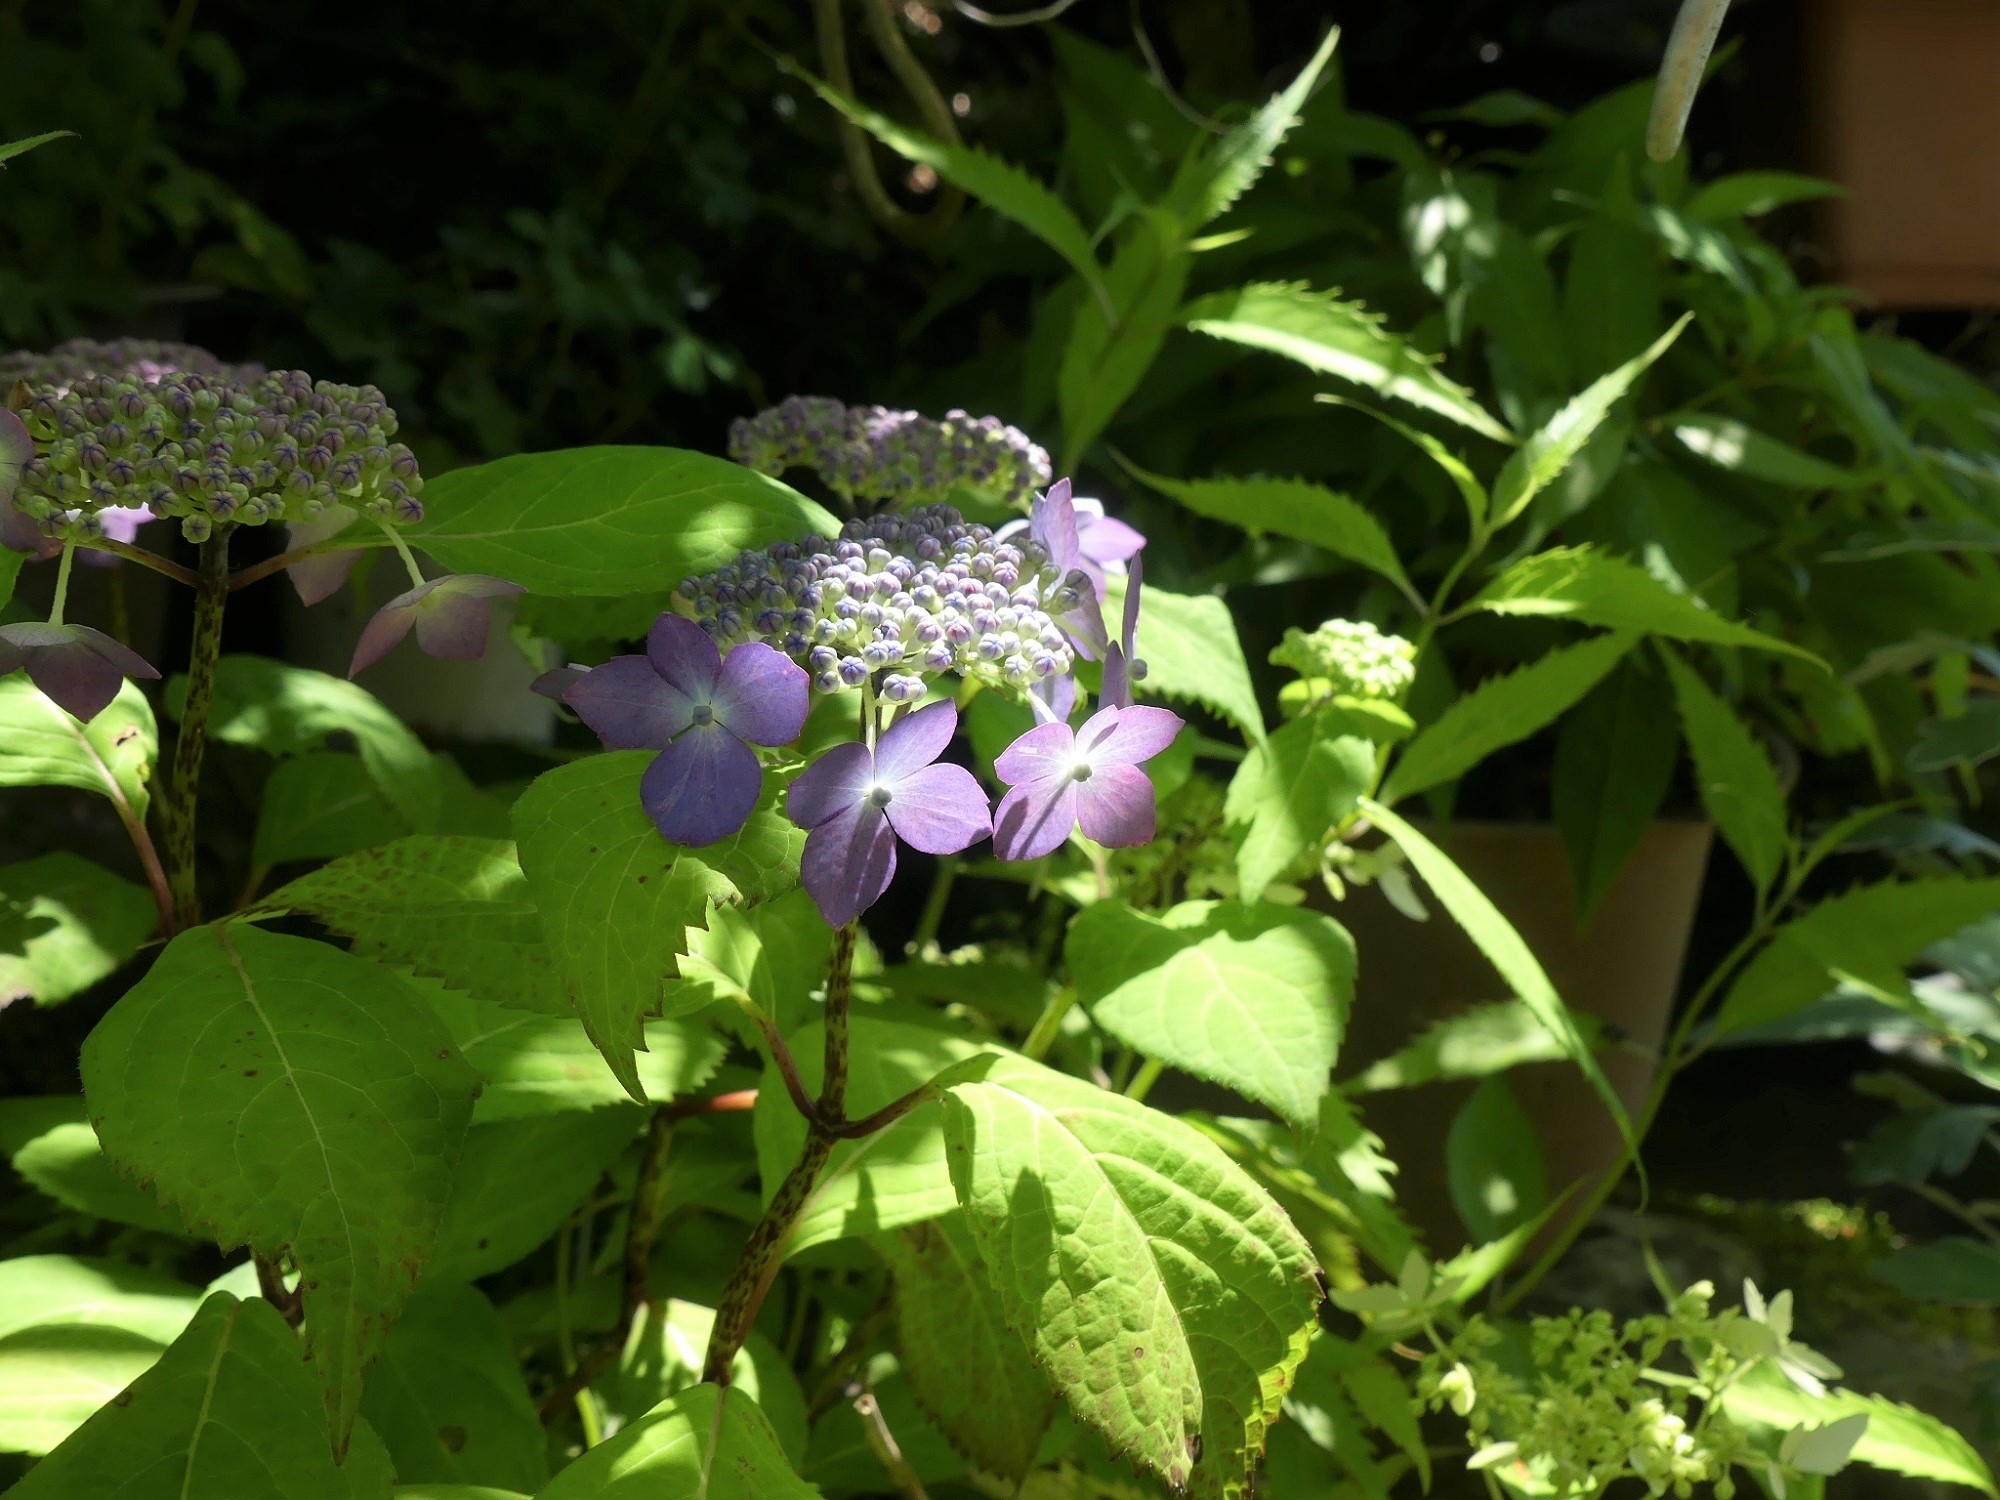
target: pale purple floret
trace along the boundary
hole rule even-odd
[[[126,676],[157,680],[160,674],[138,654],[106,634],[82,625],[24,622],[0,627],[0,677],[24,669],[37,688],[66,711],[87,723],[115,699]]]
[[[318,552],[288,566],[285,571],[304,605],[310,607],[333,595],[345,584],[362,552],[358,547],[333,551]],[[291,522],[288,529],[288,550],[295,550],[328,541],[348,528],[357,518],[357,512],[350,506],[336,503],[326,506],[317,517]]]
[[[1155,830],[1156,813],[1153,786],[1140,766],[1169,747],[1184,722],[1169,710],[1147,706],[1102,708],[1074,732],[1066,722],[1044,723],[1026,732],[995,760],[996,775],[1010,786],[994,816],[994,847],[1003,860],[1033,859],[1053,852],[1080,826],[1086,836],[1107,847],[1128,848],[1149,842]]]
[[[491,624],[491,599],[525,592],[524,586],[485,575],[448,575],[422,583],[389,601],[372,617],[361,633],[349,670],[349,678],[383,658],[414,629],[421,649],[427,654],[443,660],[468,660],[483,656]]]
[[[641,802],[665,839],[690,846],[709,845],[737,832],[749,818],[761,793],[763,769],[751,745],[782,746],[801,735],[811,701],[807,672],[761,641],[738,644],[725,659],[708,633],[691,620],[663,613],[649,632],[646,655],[619,656],[583,675],[561,697],[611,749],[660,749],[641,781]]]
[[[1083,532],[1069,479],[1063,478],[1033,500],[1029,524],[1030,536],[1048,551],[1052,564],[1066,576],[1079,572],[1085,581],[1075,602],[1055,616],[1081,654],[1093,659],[1102,657],[1110,644],[1101,609],[1107,583],[1102,561],[1086,556],[1082,541]],[[1114,526],[1124,533],[1131,528],[1099,518],[1095,527]],[[1118,537],[1110,550],[1120,550],[1124,540]],[[1126,557],[1144,545],[1141,537]],[[1107,543],[1115,539],[1107,533]]]
[[[1129,707],[1133,704],[1132,682],[1146,677],[1145,663],[1136,656],[1136,633],[1142,588],[1143,568],[1136,553],[1131,559],[1126,587],[1120,640],[1109,648],[1105,658],[1099,702],[1104,706],[1120,708]]]
[[[22,419],[12,411],[0,406],[0,546],[39,558],[51,557],[60,551],[60,542],[45,536],[33,519],[15,508],[12,501],[25,467],[36,456],[33,439]]]
[[[956,854],[992,831],[986,793],[969,771],[957,765],[936,763],[957,729],[957,710],[950,701],[941,701],[903,717],[882,734],[873,753],[861,743],[843,743],[826,752],[796,778],[789,792],[788,813],[795,823],[809,830],[801,865],[801,880],[829,925],[840,927],[856,919],[881,897],[896,872],[898,839],[927,854]]]

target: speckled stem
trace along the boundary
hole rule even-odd
[[[160,805],[164,850],[174,907],[174,930],[184,930],[199,922],[196,820],[199,782],[205,751],[207,723],[212,706],[221,647],[223,616],[229,593],[227,546],[229,528],[219,526],[201,546],[187,690],[182,708],[167,793]]]

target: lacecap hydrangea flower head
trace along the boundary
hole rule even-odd
[[[957,409],[941,420],[878,406],[850,407],[832,398],[795,396],[731,426],[729,455],[743,465],[776,476],[794,467],[812,469],[829,488],[848,499],[906,505],[943,500],[961,487],[984,491],[1011,505],[1026,503],[1034,490],[1050,482],[1049,454],[1020,431],[990,416],[977,418]]]
[[[551,684],[608,745],[661,751],[642,783],[641,800],[665,838],[700,846],[740,830],[760,798],[765,768],[752,746],[779,749],[801,733],[813,695],[856,694],[855,739],[831,748],[796,775],[785,804],[792,821],[809,831],[800,876],[830,926],[851,924],[887,891],[902,843],[929,854],[955,854],[995,831],[990,794],[968,770],[944,759],[957,729],[954,680],[1029,701],[1045,721],[1001,757],[1003,776],[1017,783],[1002,805],[1009,835],[995,844],[1000,858],[1037,858],[1061,846],[1078,826],[1100,843],[1130,847],[1153,835],[1153,791],[1140,765],[1170,744],[1182,721],[1164,709],[1132,706],[1127,672],[1138,603],[1135,577],[1108,698],[1077,734],[1052,707],[1047,686],[1071,678],[1077,651],[1065,624],[1082,608],[1101,612],[1098,586],[1080,566],[1060,566],[1039,534],[1005,540],[941,502],[849,521],[836,538],[813,536],[741,553],[734,562],[680,584],[673,613],[659,618],[646,657],[624,657]],[[1068,507],[1067,485],[1059,485],[1040,504]]]

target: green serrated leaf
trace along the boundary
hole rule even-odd
[[[1565,1004],[1525,941],[1493,904],[1439,848],[1398,815],[1371,799],[1362,799],[1362,809],[1377,826],[1401,848],[1416,873],[1519,998],[1538,1019],[1566,1056],[1585,1076],[1613,1116],[1624,1139],[1632,1140],[1632,1124],[1623,1102],[1597,1065],[1589,1036]]]
[[[467,1134],[424,1274],[427,1285],[475,1280],[512,1265],[546,1242],[596,1188],[602,1176],[645,1125],[645,1112],[628,1104],[472,1125]]]
[[[500,1004],[560,1015],[568,1010],[542,931],[542,923],[511,841],[442,835],[417,835],[341,857],[271,893],[250,914],[259,917],[302,911],[353,942],[355,952]]]
[[[1442,374],[1434,363],[1401,338],[1383,329],[1380,319],[1358,303],[1340,300],[1336,292],[1317,293],[1300,283],[1254,283],[1234,290],[1212,294],[1189,305],[1184,316],[1189,329],[1290,358],[1316,371],[1356,384],[1380,396],[1414,406],[1500,442],[1513,443],[1513,435],[1481,406],[1471,392]]]
[[[145,979],[114,1006],[83,1045],[82,1070],[92,1120],[111,1160],[224,1244],[247,1243],[268,1257],[290,1254],[302,1273],[308,1355],[318,1369],[336,1449],[344,1448],[358,1408],[363,1372],[414,1282],[437,1229],[478,1084],[442,1026],[409,986],[386,970],[321,944],[238,924],[189,930],[169,944]]]
[[[1677,728],[1672,707],[1656,679],[1637,670],[1635,660],[1628,660],[1565,716],[1558,731],[1554,758],[1553,813],[1570,861],[1579,925],[1586,924],[1638,845],[1665,798],[1677,758]]]
[[[1446,1182],[1456,1212],[1477,1243],[1490,1243],[1537,1216],[1547,1204],[1546,1167],[1535,1129],[1504,1077],[1496,1074],[1483,1080],[1454,1116],[1446,1138]]]
[[[1102,277],[1086,229],[1056,194],[1026,171],[979,148],[941,142],[901,126],[843,94],[787,60],[780,65],[815,91],[825,103],[906,159],[928,167],[978,201],[1022,227],[1060,255],[1103,300]],[[831,537],[836,528],[811,528]]]
[[[152,709],[136,685],[128,680],[112,703],[86,725],[55,705],[21,673],[0,678],[0,786],[62,785],[91,792],[110,799],[129,828],[141,826],[150,802],[150,777],[157,758],[157,730]]]
[[[714,1309],[677,1299],[649,1303],[634,1328],[616,1369],[601,1385],[615,1409],[637,1416],[699,1383],[715,1316]],[[730,1388],[752,1399],[769,1422],[785,1458],[796,1468],[805,1461],[809,1423],[806,1399],[796,1376],[774,1344],[752,1331],[732,1364]]]
[[[1235,723],[1252,741],[1264,738],[1263,717],[1230,610],[1221,598],[1210,595],[1179,595],[1149,585],[1144,588],[1139,633],[1140,654],[1149,670],[1139,689],[1144,694],[1200,703]],[[1123,603],[1125,579],[1110,578],[1106,611],[1114,618]]]
[[[1268,1106],[1303,1131],[1316,1124],[1352,1001],[1355,962],[1353,941],[1334,919],[1293,906],[1187,902],[1155,918],[1116,902],[1096,902],[1072,922],[1065,953],[1080,998],[1103,1029],[1145,1055],[1231,1088]]]
[[[1676,593],[1637,565],[1591,547],[1557,548],[1524,559],[1484,588],[1470,606],[1505,615],[1570,619],[1615,630],[1630,630],[1675,639],[1782,652],[1813,662],[1810,653],[1707,610],[1688,595]]]
[[[548,1478],[547,1443],[506,1326],[482,1293],[467,1285],[426,1287],[411,1298],[385,1342],[362,1400],[362,1414],[388,1449],[399,1480],[475,1484],[532,1492]]]
[[[59,1445],[112,1395],[150,1368],[194,1316],[200,1293],[173,1278],[113,1260],[61,1255],[38,1255],[0,1261],[0,1452],[48,1453]]]
[[[366,1425],[359,1426],[343,1463],[337,1465],[328,1445],[311,1373],[299,1356],[298,1342],[270,1303],[217,1293],[204,1302],[185,1331],[119,1400],[106,1405],[8,1492],[16,1500],[183,1500],[211,1496],[240,1500],[385,1500],[393,1481],[389,1459]]]
[[[22,1096],[0,1099],[0,1152],[24,1180],[64,1206],[84,1215],[158,1232],[184,1233],[185,1219],[162,1208],[151,1196],[119,1177],[104,1156],[99,1141],[88,1122],[84,1098],[77,1096]]]
[[[1896,994],[1906,990],[1905,970],[1926,948],[2000,909],[2000,878],[1972,879],[1938,877],[1857,887],[1823,901],[1780,929],[1735,980],[1714,1022],[1718,1035],[1777,1020],[1800,1011],[1846,979],[1881,993]]]
[[[692,853],[663,839],[641,805],[638,782],[653,753],[632,751],[593,756],[544,774],[523,793],[513,809],[522,867],[540,913],[544,933],[563,991],[622,1085],[640,1102],[646,1102],[634,1055],[644,1044],[642,1023],[667,1009],[678,960],[688,949],[688,930],[705,927],[711,904],[773,896],[794,880],[803,834],[767,803],[733,838]],[[706,1003],[709,993],[703,988],[687,997],[692,1004]]]
[[[418,830],[436,827],[441,811],[443,793],[433,759],[416,735],[374,696],[350,681],[261,656],[229,655],[219,660],[208,734],[210,739],[250,747],[284,759],[321,748],[334,736],[351,737],[366,769],[385,798]],[[177,718],[186,693],[186,678],[177,676],[168,683],[165,699],[169,714]]]
[[[1131,221],[1103,283],[1109,306],[1093,301],[1082,302],[1072,323],[1059,368],[1057,390],[1064,435],[1060,469],[1073,471],[1086,448],[1103,432],[1149,371],[1176,319],[1192,261],[1179,230],[1162,215],[1145,214]]]
[[[1867,1417],[1867,1427],[1852,1450],[1852,1460],[1892,1472],[1967,1486],[1994,1495],[1996,1491],[1991,1471],[1972,1444],[1940,1419],[1886,1398],[1837,1389],[1817,1398],[1799,1389],[1768,1362],[1750,1370],[1723,1392],[1720,1405],[1733,1420],[1785,1432],[1803,1425],[1822,1425],[1858,1415]]]
[[[622,595],[649,592],[728,562],[743,550],[809,534],[836,535],[838,519],[776,479],[709,454],[660,447],[596,446],[516,455],[431,477],[424,488],[425,520],[406,532],[410,540],[456,572],[492,574],[546,595]]]
[[[826,1169],[795,1224],[787,1246],[788,1254],[837,1238],[871,1235],[949,1213],[957,1203],[945,1163],[940,1104],[926,1103],[866,1140],[837,1143]],[[948,1067],[987,1050],[971,1040],[947,1032],[857,1015],[852,1019],[847,1113],[859,1119],[924,1085]],[[773,1066],[766,1066],[754,1115],[754,1132],[759,1167],[767,1199],[800,1155],[806,1129]],[[823,1031],[817,1021],[801,1028],[787,1040],[809,1094],[816,1092],[823,1075]]]
[[[332,752],[310,752],[279,763],[265,785],[251,855],[256,867],[266,870],[288,863],[331,859],[393,840],[412,831],[408,822],[385,798],[359,756]]]
[[[1694,765],[1702,803],[1759,891],[1767,890],[1780,871],[1790,845],[1785,800],[1775,767],[1761,744],[1729,708],[1676,654],[1664,651],[1684,734]]]
[[[1118,1450],[1196,1496],[1240,1498],[1315,1328],[1320,1274],[1311,1249],[1272,1199],[1205,1137],[1170,1116],[1020,1058],[989,1056],[965,1065],[946,1080],[945,1129],[954,1184],[1007,1318],[1077,1414]]]
[[[1407,745],[1391,770],[1380,800],[1392,804],[1462,775],[1497,750],[1526,738],[1567,711],[1618,664],[1634,644],[1634,636],[1617,632],[1553,651],[1505,676],[1488,679],[1454,702]]]
[[[1523,1001],[1514,1000],[1477,1005],[1432,1025],[1409,1044],[1372,1065],[1343,1088],[1354,1095],[1417,1086],[1446,1079],[1481,1078],[1527,1063],[1556,1060],[1566,1055],[1561,1045]],[[1575,1016],[1579,1030],[1594,1047],[1597,1037],[1597,1025],[1589,1016]]]
[[[747,1394],[703,1384],[677,1394],[564,1469],[536,1500],[819,1500],[820,1491],[799,1479],[786,1459],[769,1421]]]
[[[1018,1482],[1034,1465],[1041,1439],[1054,1411],[1054,1396],[1023,1341],[1009,1327],[978,1248],[961,1214],[954,1213],[877,1238],[875,1244],[892,1274],[901,1370],[917,1399],[954,1444],[981,1469]]]
[[[1493,528],[1503,527],[1520,515],[1535,495],[1555,480],[1572,461],[1615,406],[1677,338],[1693,315],[1688,313],[1648,348],[1598,379],[1559,410],[1511,455],[1492,486]]]
[[[59,139],[76,137],[76,132],[65,130],[56,130],[0,144],[0,163],[4,163],[41,146]]]
[[[1380,574],[1415,602],[1417,597],[1382,525],[1369,511],[1348,496],[1302,479],[1244,479],[1224,477],[1199,480],[1178,480],[1152,474],[1128,464],[1127,469],[1148,486],[1176,500],[1195,513],[1234,524],[1256,534],[1273,533],[1308,542]]]
[[[1353,811],[1357,798],[1371,786],[1375,772],[1375,751],[1370,740],[1342,733],[1338,715],[1315,714],[1283,725],[1261,744],[1253,744],[1229,784],[1224,813],[1238,837],[1236,864],[1241,898],[1253,902],[1306,852],[1314,848]]]
[[[133,955],[154,929],[158,911],[149,892],[74,854],[60,850],[19,864],[0,866],[0,1008],[20,1000],[49,1006],[67,1000],[112,974]]]
[[[1708,222],[1758,216],[1795,203],[1826,197],[1846,196],[1848,189],[1824,179],[1781,171],[1751,171],[1723,175],[1703,185],[1694,195],[1685,209],[1688,217]]]
[[[1223,213],[1259,179],[1275,151],[1293,126],[1332,56],[1339,37],[1338,27],[1328,29],[1318,48],[1289,85],[1206,150],[1184,162],[1164,203],[1190,233]]]
[[[1784,487],[1809,491],[1853,488],[1870,482],[1867,475],[1820,459],[1734,419],[1710,412],[1687,412],[1667,419],[1670,433],[1693,454],[1726,471]]]
[[[464,1058],[485,1080],[472,1117],[477,1124],[628,1103],[630,1096],[614,1075],[577,1018],[530,1013],[422,980],[415,981],[449,1029]],[[728,1049],[721,1036],[700,1021],[684,1019],[649,1023],[644,1029],[646,1048],[634,1058],[642,1086],[652,1102],[663,1103],[690,1093],[711,1077]]]

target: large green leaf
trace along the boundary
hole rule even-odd
[[[1250,1474],[1316,1325],[1320,1273],[1310,1247],[1272,1199],[1206,1138],[1175,1118],[1022,1059],[994,1056],[969,1062],[947,1081],[945,1124],[953,1181],[1010,1327],[1027,1342],[1080,1419],[1100,1431],[1112,1447],[1198,1497],[1246,1496]]]
[[[1559,410],[1511,454],[1494,483],[1492,497],[1494,528],[1503,527],[1519,515],[1539,492],[1559,477],[1638,379],[1678,337],[1692,315],[1685,316],[1644,351],[1599,378]]]
[[[1631,635],[1618,632],[1553,651],[1505,676],[1488,679],[1454,702],[1407,745],[1393,766],[1381,798],[1391,804],[1461,775],[1499,749],[1522,740],[1557,718],[1581,699],[1620,662],[1635,641]]]
[[[1288,86],[1200,154],[1185,161],[1167,195],[1165,206],[1190,233],[1220,215],[1259,179],[1279,144],[1297,121],[1300,112],[1330,60],[1339,36],[1338,27],[1329,29],[1316,51]]]
[[[1869,482],[1868,476],[1816,457],[1731,418],[1713,412],[1686,412],[1669,419],[1673,436],[1693,454],[1726,471],[1789,488],[1811,491],[1852,488]]]
[[[1401,848],[1416,873],[1520,1000],[1534,1014],[1567,1058],[1582,1072],[1608,1108],[1626,1139],[1631,1138],[1631,1124],[1623,1103],[1598,1066],[1592,1050],[1591,1038],[1566,1006],[1537,959],[1513,926],[1443,851],[1402,818],[1379,803],[1363,799],[1363,812]]]
[[[1513,1000],[1476,1005],[1430,1026],[1404,1047],[1375,1063],[1343,1087],[1350,1094],[1419,1086],[1443,1079],[1485,1077],[1525,1063],[1555,1060],[1564,1056],[1563,1047],[1523,1001]],[[1588,1015],[1574,1018],[1587,1040],[1596,1041],[1596,1024]]]
[[[603,1175],[645,1125],[644,1111],[628,1103],[609,1107],[477,1124],[468,1131],[424,1276],[427,1285],[473,1280],[513,1265],[548,1240],[573,1211],[595,1191]]]
[[[111,1160],[224,1244],[246,1243],[271,1258],[289,1253],[302,1272],[308,1354],[319,1371],[335,1446],[343,1448],[358,1407],[363,1373],[411,1287],[436,1232],[478,1084],[442,1025],[406,983],[382,968],[323,944],[237,925],[193,929],[172,941],[144,980],[116,1004],[83,1045],[82,1071],[93,1122]]]
[[[1317,1121],[1352,1001],[1355,967],[1354,942],[1332,918],[1296,907],[1195,901],[1182,904],[1155,918],[1116,902],[1098,902],[1081,912],[1072,925],[1064,951],[1079,995],[1101,1027],[1144,1055],[1235,1089],[1309,1132]]]
[[[152,709],[136,685],[127,681],[113,702],[86,725],[55,705],[24,674],[0,677],[0,786],[64,785],[92,792],[110,799],[128,826],[141,826],[150,801],[149,781],[157,756],[157,730]]]
[[[1149,585],[1144,588],[1139,631],[1139,653],[1149,672],[1139,687],[1142,694],[1199,702],[1232,721],[1253,741],[1264,737],[1264,720],[1231,613],[1225,602],[1217,596],[1175,594]],[[1107,614],[1122,608],[1125,579],[1111,578]]]
[[[76,132],[65,130],[56,130],[0,144],[0,164],[58,139],[76,137]]]
[[[96,1134],[87,1121],[85,1102],[80,1095],[22,1096],[0,1099],[0,1152],[24,1180],[66,1207],[92,1217],[166,1233],[184,1232],[185,1219],[162,1208],[151,1196],[119,1176],[105,1157]]]
[[[230,654],[219,661],[208,735],[214,740],[251,747],[282,758],[321,748],[336,735],[350,738],[380,792],[418,830],[436,826],[442,807],[442,787],[431,756],[417,736],[368,691],[346,680],[262,656]],[[169,712],[177,716],[186,692],[186,678],[176,677],[165,693]]]
[[[1103,432],[1149,371],[1177,317],[1192,260],[1179,231],[1163,213],[1136,217],[1125,232],[1104,283],[1109,304],[1083,301],[1072,321],[1059,368],[1057,389],[1064,436],[1059,472],[1072,472],[1085,449]]]
[[[558,1475],[536,1500],[818,1500],[821,1491],[799,1479],[783,1453],[770,1423],[748,1395],[703,1383],[678,1394],[588,1452]]]
[[[1238,839],[1236,863],[1241,898],[1258,901],[1268,887],[1354,809],[1356,799],[1373,784],[1376,751],[1368,739],[1340,732],[1341,724],[1322,712],[1284,724],[1263,743],[1252,745],[1229,785],[1224,812]]]
[[[1358,303],[1341,300],[1335,292],[1316,293],[1303,284],[1255,283],[1198,299],[1185,310],[1186,325],[1195,331],[1290,358],[1309,368],[1365,388],[1380,397],[1406,403],[1501,442],[1513,442],[1508,430],[1482,407],[1471,392],[1442,374],[1434,363],[1401,338],[1383,329],[1380,319]]]
[[[1446,1137],[1447,1188],[1458,1216],[1478,1244],[1489,1243],[1534,1220],[1547,1204],[1546,1168],[1535,1129],[1503,1075],[1485,1078],[1454,1116]]]
[[[657,590],[731,561],[740,551],[810,534],[835,535],[839,524],[828,512],[776,479],[711,455],[671,448],[598,446],[516,455],[442,474],[426,483],[424,521],[406,534],[454,572],[492,574],[546,595],[623,595]]]
[[[575,1017],[533,1013],[419,981],[465,1058],[485,1081],[472,1117],[482,1123],[627,1103],[631,1099]],[[699,1088],[719,1067],[727,1047],[713,1028],[692,1019],[651,1022],[645,1028],[646,1049],[634,1058],[641,1084],[650,1100],[664,1103]]]
[[[521,861],[563,990],[618,1080],[637,1101],[646,1102],[634,1055],[644,1045],[643,1022],[667,1009],[678,960],[688,950],[688,929],[705,927],[712,904],[773,896],[794,880],[803,833],[767,804],[734,837],[692,853],[663,839],[641,805],[638,783],[652,753],[633,751],[593,756],[543,774],[523,793],[513,809]],[[706,1003],[708,991],[696,990],[693,1003]]]
[[[1674,653],[1665,654],[1683,730],[1693,760],[1701,802],[1759,890],[1767,890],[1783,865],[1789,843],[1785,799],[1775,768],[1762,745],[1720,697]]]
[[[1784,1018],[1806,1007],[1843,981],[1886,995],[1907,993],[1904,971],[1926,948],[2000,909],[2000,878],[1937,877],[1857,887],[1823,901],[1781,929],[1737,978],[1714,1022],[1719,1034]]]
[[[956,1446],[983,1470],[1017,1482],[1033,1467],[1040,1441],[1054,1411],[1053,1394],[1022,1339],[1011,1329],[963,1215],[954,1213],[880,1237],[875,1243],[891,1272],[901,1370],[917,1399]]]
[[[1750,171],[1723,175],[1703,185],[1688,202],[1685,211],[1690,218],[1711,222],[1735,218],[1755,217],[1795,203],[1821,198],[1846,195],[1846,189],[1828,180],[1800,174],[1778,171]]]
[[[152,1365],[192,1318],[200,1299],[196,1290],[167,1276],[115,1261],[60,1255],[38,1255],[0,1261],[0,1450],[45,1454],[60,1444],[110,1398]]]
[[[542,923],[511,841],[442,835],[416,835],[339,858],[269,894],[253,912],[257,916],[302,911],[353,942],[354,951],[495,1002],[531,1010],[563,1013],[562,989],[542,934]]]
[[[1674,592],[1643,569],[1619,557],[1586,546],[1554,549],[1525,558],[1485,587],[1471,606],[1504,615],[1569,619],[1617,630],[1630,630],[1677,639],[1784,652],[1811,660],[1810,653],[1709,611],[1687,595]]]
[[[1586,923],[1639,843],[1665,797],[1677,759],[1677,729],[1671,704],[1654,675],[1638,671],[1635,657],[1601,683],[1561,722],[1554,755],[1553,814],[1568,853],[1579,920]]]
[[[1906,1296],[1922,1301],[1965,1306],[2000,1306],[2000,1246],[1964,1235],[1951,1235],[1926,1243],[1904,1245],[1868,1267],[1873,1276]]]
[[[390,1453],[398,1480],[465,1483],[532,1491],[548,1478],[547,1443],[504,1323],[482,1293],[467,1285],[427,1287],[412,1297],[386,1341],[363,1396],[362,1413]]]
[[[106,1405],[8,1492],[14,1500],[194,1500],[198,1496],[235,1500],[386,1500],[393,1479],[388,1457],[367,1427],[360,1427],[342,1465],[330,1453],[311,1374],[299,1355],[298,1343],[275,1310],[261,1299],[239,1300],[219,1292],[204,1302],[183,1334],[119,1400]]]
[[[1995,1495],[1994,1477],[1976,1448],[1961,1434],[1936,1417],[1883,1397],[1835,1389],[1817,1398],[1800,1389],[1768,1363],[1747,1373],[1724,1392],[1720,1404],[1732,1419],[1785,1432],[1803,1425],[1822,1425],[1856,1415],[1865,1415],[1868,1423],[1851,1455],[1854,1461],[1892,1472],[1967,1486]]]
[[[149,892],[74,854],[60,850],[19,864],[0,866],[0,1008],[22,999],[45,1005],[64,1001],[110,975],[133,955],[153,930],[158,913]]]
[[[310,752],[279,763],[266,783],[253,842],[252,862],[265,871],[285,863],[330,859],[391,841],[411,831],[408,821],[384,798],[365,764],[355,755],[331,752]]]
[[[787,70],[810,86],[827,104],[908,160],[923,165],[996,212],[1018,224],[1056,252],[1092,287],[1102,289],[1101,275],[1087,230],[1057,195],[1026,171],[977,147],[945,143],[906,128],[850,98],[801,69],[787,64]]]
[[[1176,480],[1133,468],[1132,472],[1145,483],[1199,514],[1234,524],[1254,533],[1275,533],[1308,542],[1384,576],[1411,599],[1417,598],[1384,528],[1369,511],[1348,496],[1302,479],[1245,479],[1222,477],[1198,480]]]
[[[597,1387],[623,1412],[638,1416],[699,1383],[715,1316],[713,1309],[676,1298],[648,1304],[633,1330],[615,1371]],[[732,1363],[730,1388],[754,1401],[769,1422],[783,1454],[795,1467],[805,1460],[809,1425],[807,1403],[797,1377],[774,1344],[752,1331]]]
[[[946,1165],[939,1104],[926,1102],[891,1126],[862,1140],[838,1142],[820,1180],[796,1222],[786,1248],[793,1253],[823,1241],[874,1233],[934,1218],[957,1204]],[[859,1119],[928,1083],[943,1070],[985,1050],[972,1040],[943,1031],[859,1015],[852,1019],[847,1114]],[[758,1162],[767,1199],[800,1155],[806,1129],[774,1067],[766,1065],[755,1111],[754,1130]],[[814,1021],[788,1039],[808,1092],[816,1094],[823,1072],[823,1029]]]

